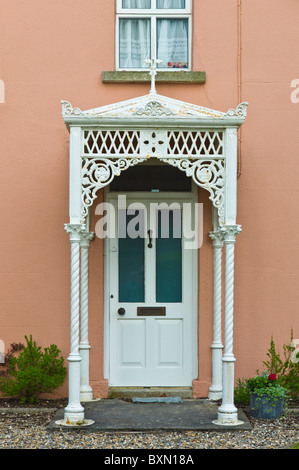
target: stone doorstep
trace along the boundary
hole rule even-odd
[[[238,431],[251,430],[252,427],[248,419],[242,410],[238,410],[238,425],[227,426],[217,425],[213,422],[217,419],[218,405],[205,399],[187,399],[180,403],[134,403],[130,400],[114,399],[103,399],[84,403],[85,419],[91,424],[81,427],[82,431],[95,432],[124,432],[193,431]],[[64,411],[60,408],[56,413],[48,427],[48,431],[61,430],[68,430],[80,427],[80,425],[67,426],[63,425],[63,421]]]
[[[140,398],[151,397],[160,397],[164,396],[169,397],[179,397],[183,399],[192,399],[192,387],[169,387],[171,388],[163,387],[109,387],[108,396],[110,398],[131,398],[136,397]]]

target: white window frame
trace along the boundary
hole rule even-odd
[[[181,69],[179,68],[165,68],[159,67],[159,71],[167,71],[171,72],[186,71],[191,71],[191,59],[192,55],[191,51],[192,41],[192,0],[186,0],[185,9],[156,9],[156,0],[151,0],[152,9],[128,9],[122,8],[122,0],[116,0],[116,33],[115,48],[116,70],[123,71],[143,71],[147,68],[124,68],[119,66],[119,20],[122,19],[138,18],[143,19],[151,19],[151,59],[156,59],[157,47],[156,39],[157,35],[157,19],[165,18],[188,19],[188,68]]]

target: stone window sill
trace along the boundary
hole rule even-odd
[[[158,83],[173,83],[202,84],[206,82],[206,72],[188,71],[161,71],[157,72],[156,81]],[[146,83],[152,81],[149,72],[137,71],[102,71],[102,83]]]

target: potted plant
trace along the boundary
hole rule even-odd
[[[266,370],[262,374],[248,380],[247,387],[250,392],[250,415],[255,418],[266,419],[275,419],[281,416],[283,410],[284,402],[287,395],[287,390],[280,384],[276,374],[270,374],[269,376]]]

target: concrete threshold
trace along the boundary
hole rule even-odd
[[[139,398],[154,397],[179,397],[183,399],[192,399],[192,387],[110,387],[108,395],[109,398],[131,398],[135,397]]]

